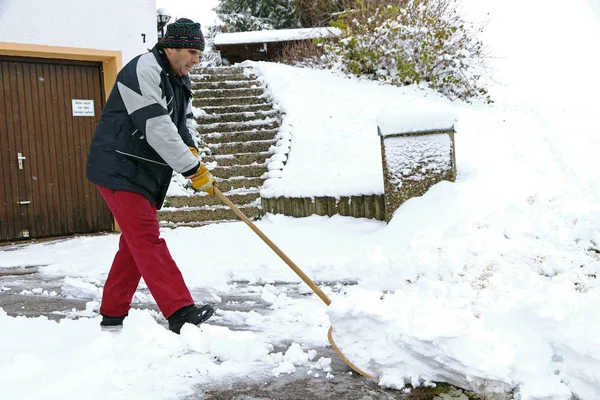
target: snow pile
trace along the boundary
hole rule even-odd
[[[148,311],[132,310],[120,332],[101,331],[98,326],[99,318],[64,319],[57,323],[43,318],[10,318],[0,309],[0,324],[4,332],[0,347],[0,390],[4,398],[35,399],[79,398],[83,392],[88,399],[127,399],[170,398],[192,394],[194,385],[209,384],[224,378],[239,378],[257,371],[269,371],[273,374],[292,373],[297,365],[318,368],[318,363],[313,363],[297,343],[293,343],[285,353],[272,353],[273,347],[255,333],[244,331],[234,331],[218,326],[204,325],[201,330],[191,326],[184,326],[181,335],[176,335],[159,325]],[[39,332],[44,332],[43,341],[39,336]]]
[[[452,130],[457,119],[456,113],[448,106],[441,107],[439,103],[429,102],[419,102],[417,106],[413,105],[398,109],[388,108],[381,111],[377,116],[376,122],[381,136],[386,136],[396,134],[404,134],[427,131],[446,130]]]
[[[432,173],[440,173],[451,169],[451,154],[452,144],[449,134],[436,134],[434,135],[426,135],[403,137],[394,137],[385,139],[385,152],[387,168],[391,175],[391,183],[397,187],[402,187],[402,180],[411,180],[416,181],[423,180]]]
[[[350,292],[347,302],[334,302],[330,309],[335,341],[345,355],[358,367],[379,378],[380,384],[400,389],[406,384],[418,385],[442,381],[480,393],[506,393],[517,387],[523,399],[570,399],[573,392],[585,399],[599,398],[597,373],[600,369],[600,338],[589,330],[576,328],[600,323],[594,305],[600,298],[598,294],[578,295],[572,285],[566,284],[561,286],[548,284],[531,293],[509,294],[496,298],[497,305],[475,316],[465,305],[466,299],[439,295],[435,291],[425,295],[421,288],[409,289],[388,295],[356,289]],[[548,297],[556,299],[553,303],[548,303]]]
[[[191,342],[206,342],[208,338],[215,337],[224,342],[222,330],[218,328],[210,333],[197,330],[183,333],[179,338],[158,325],[147,313],[133,311],[120,334],[116,335],[98,330],[98,319],[62,320],[58,323],[49,322],[43,318],[31,319],[20,318],[18,324],[12,323],[4,313],[0,311],[0,324],[12,327],[2,341],[0,355],[0,387],[5,398],[72,398],[73,393],[85,393],[85,398],[147,398],[142,393],[155,393],[158,399],[161,394],[180,394],[181,389],[189,387],[185,382],[208,377],[207,369],[211,369],[214,375],[218,375],[219,369],[210,355],[208,345],[203,349],[192,349]],[[242,363],[261,359],[266,351],[256,355],[254,359],[247,354],[233,362]],[[247,342],[248,347],[259,349],[265,345]],[[38,331],[44,331],[44,340],[38,340]],[[31,381],[43,383],[39,385],[30,385]],[[225,356],[217,348],[215,354]]]

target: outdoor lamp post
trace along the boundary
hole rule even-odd
[[[164,37],[164,28],[171,18],[171,13],[165,8],[161,8],[157,10],[157,28],[159,39],[163,39],[161,38]]]

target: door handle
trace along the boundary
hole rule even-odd
[[[18,152],[17,154],[18,164],[18,168],[22,170],[23,168],[23,160],[24,160],[27,158],[21,154],[23,153]]]

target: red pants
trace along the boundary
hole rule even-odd
[[[130,308],[130,303],[142,276],[163,315],[167,318],[180,308],[194,304],[193,300],[180,271],[170,254],[165,241],[159,237],[159,227],[156,208],[143,195],[129,191],[113,190],[97,186],[108,205],[121,230],[119,246],[104,286],[100,313],[109,316],[125,316]]]

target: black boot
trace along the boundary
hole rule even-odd
[[[128,315],[126,315],[115,317],[104,315],[102,314],[103,318],[101,322],[100,323],[101,326],[119,326],[123,325],[123,322],[124,318]]]
[[[194,305],[186,306],[178,310],[168,318],[169,325],[169,329],[175,333],[179,334],[182,327],[186,322],[194,325],[198,325],[209,319],[214,313],[213,307],[209,305],[205,305],[201,307],[198,307]]]

